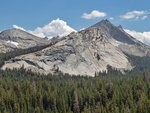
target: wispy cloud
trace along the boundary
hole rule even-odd
[[[61,36],[59,37],[65,36],[69,34],[74,31],[75,32],[77,31],[66,24],[68,23],[60,19],[55,19],[57,20],[53,20],[48,24],[42,27],[38,27],[34,30],[33,31],[31,30],[26,30],[23,28],[16,25],[13,25],[14,28],[23,30],[28,32],[36,36],[41,37],[46,37],[51,38],[57,36]]]
[[[25,31],[27,31],[25,29],[16,25],[13,25],[13,28],[18,29]]]
[[[126,32],[138,40],[148,45],[150,45],[150,31],[148,32],[137,32],[134,30],[123,29],[126,31]]]
[[[146,11],[139,11],[133,10],[135,11],[128,12],[125,14],[120,16],[121,19],[126,19],[127,20],[131,19],[140,20],[144,20],[148,17],[146,15],[149,13]]]
[[[101,18],[106,16],[108,15],[104,12],[101,12],[97,10],[93,10],[92,12],[88,14],[89,13],[84,13],[81,17],[85,19],[90,19]]]
[[[80,31],[87,29],[85,28],[81,28]]]
[[[144,16],[140,19],[144,20],[149,16]]]
[[[111,17],[108,19],[113,20],[114,20],[114,17]]]

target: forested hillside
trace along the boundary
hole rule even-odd
[[[15,70],[17,69],[11,70],[1,71],[0,74],[0,112],[3,113],[49,113],[107,113],[150,113],[150,76],[146,72],[141,75],[137,76],[131,77],[124,75],[119,76],[105,75],[92,78],[93,77],[70,76],[66,74],[52,75],[48,75],[46,76],[38,74],[33,73],[30,71],[26,71],[23,67],[19,70]]]
[[[17,69],[10,70],[8,69],[4,71],[0,69],[0,112],[3,113],[64,113],[150,113],[150,77],[148,73],[150,72],[149,67],[150,63],[149,62],[149,57],[143,57],[145,58],[129,56],[127,57],[132,61],[132,65],[135,65],[135,68],[131,71],[127,71],[126,73],[122,73],[108,66],[108,73],[95,73],[95,77],[73,76],[59,72],[53,75],[51,74],[46,75],[42,75],[37,73],[34,73],[29,70],[24,69],[24,67]],[[5,61],[16,56],[33,52],[40,50],[51,45],[42,46],[37,48],[35,47],[28,49],[16,51],[0,55],[0,63],[2,67]]]

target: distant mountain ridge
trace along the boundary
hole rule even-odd
[[[112,67],[123,72],[123,71],[128,70],[132,70],[134,67],[129,60],[127,55],[139,56],[142,57],[146,56],[150,56],[150,48],[144,44],[138,41],[134,38],[125,32],[121,26],[116,27],[107,20],[102,20],[102,21],[88,28],[78,32],[73,32],[67,36],[63,37],[51,46],[46,48],[46,49],[25,55],[19,56],[6,62],[2,69],[11,68],[19,68],[23,65],[26,69],[30,69],[35,72],[43,73],[47,74],[50,73],[54,73],[60,71],[64,73],[67,73],[75,75],[83,75],[94,76],[96,73],[101,72],[107,71],[107,67],[108,65]]]
[[[0,35],[0,45],[1,49],[0,50],[0,54],[1,52],[3,53],[14,50],[15,49],[24,49],[36,46],[44,45],[49,43],[48,39],[41,38],[33,35],[29,33],[19,29],[17,29],[13,28],[15,29],[6,30],[1,32]]]

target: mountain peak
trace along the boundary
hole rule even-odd
[[[107,19],[103,19],[103,20],[99,22],[101,23],[109,23],[111,22]]]
[[[0,46],[1,44],[4,49],[3,52],[7,52],[11,50],[18,49],[25,49],[36,46],[45,45],[49,43],[48,39],[42,38],[40,38],[29,33],[25,31],[19,29],[13,28],[14,29],[9,29],[1,32],[0,35]],[[17,43],[17,47],[16,45]]]
[[[109,38],[112,38],[120,42],[130,44],[134,44],[135,43],[132,37],[128,35],[126,34],[128,33],[125,33],[121,25],[117,27],[113,25],[110,21],[106,19],[107,20],[103,20],[99,22],[92,26],[92,27],[96,27],[102,30],[103,33],[107,35],[106,36]]]
[[[93,27],[97,27],[102,26],[106,25],[104,26],[112,25],[110,21],[106,19],[104,20],[103,18],[103,20],[99,22],[92,26]]]
[[[13,39],[19,37],[23,39],[35,38],[39,38],[38,37],[31,34],[25,31],[19,29],[13,28],[14,29],[9,29],[1,32],[0,35],[0,39],[5,39],[6,40],[12,38]]]
[[[117,27],[121,30],[123,30],[122,26],[120,25]]]
[[[9,33],[12,32],[10,33],[19,32],[26,32],[20,29],[13,28],[11,29],[5,30],[0,33]]]

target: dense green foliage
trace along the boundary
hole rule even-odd
[[[92,78],[93,77],[87,77],[75,76],[71,77],[66,74],[52,75],[48,75],[46,76],[33,73],[22,68],[23,69],[17,70],[18,69],[4,71],[0,71],[0,112],[3,113],[48,113],[46,112],[55,113],[120,113],[150,113],[150,76],[146,73],[144,73],[140,76],[133,77],[123,76],[100,76]]]
[[[132,61],[132,65],[136,67],[131,71],[126,73],[131,74],[134,76],[136,74],[142,74],[142,72],[146,70],[147,71],[150,73],[150,57],[146,56],[145,57],[131,56],[128,55],[128,59],[129,59],[131,63]]]

